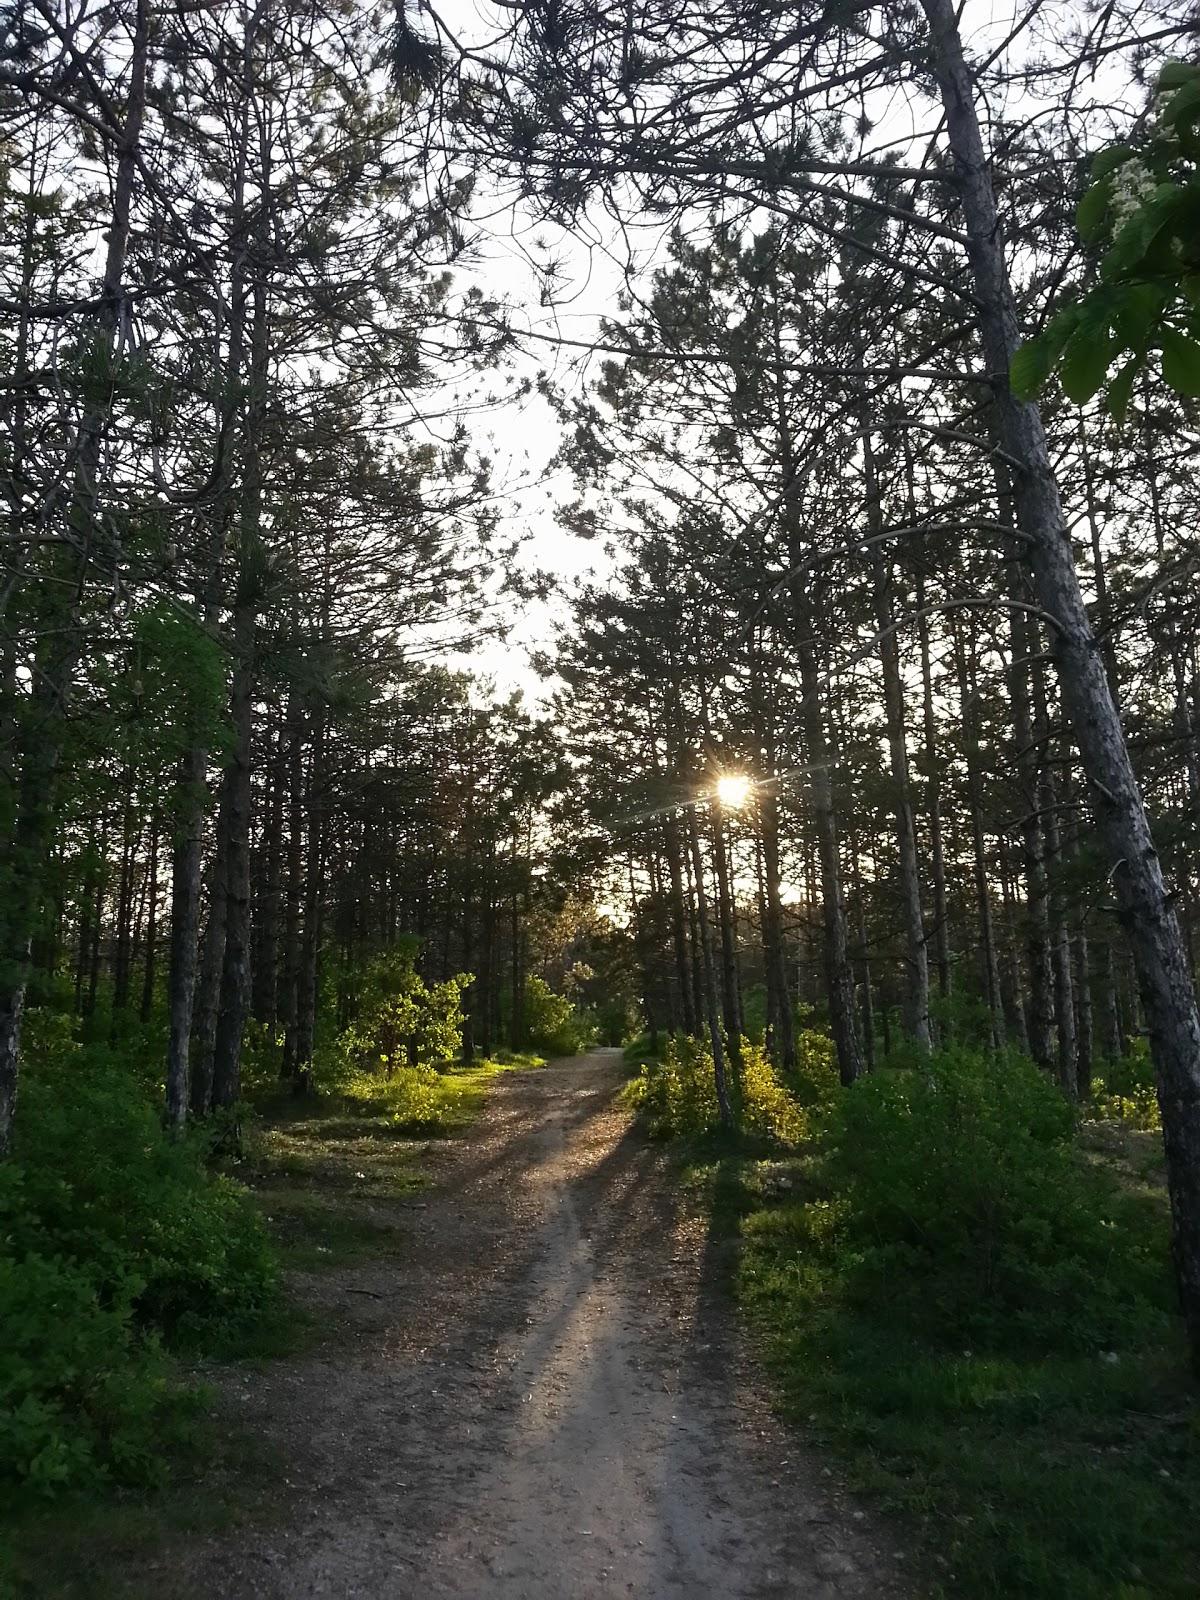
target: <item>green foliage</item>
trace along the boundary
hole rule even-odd
[[[625,1044],[623,1052],[626,1067],[637,1070],[647,1059],[659,1057],[667,1047],[670,1035],[659,1032],[652,1046],[650,1033],[643,1033],[635,1036]]]
[[[228,1347],[247,1335],[273,1307],[276,1290],[275,1260],[245,1190],[228,1178],[209,1174],[199,1140],[168,1141],[142,1084],[104,1051],[80,1049],[59,1020],[33,1015],[26,1037],[26,1065],[13,1159],[0,1168],[0,1291],[14,1315],[0,1373],[0,1473],[47,1490],[108,1477],[137,1482],[153,1474],[163,1413],[177,1402],[165,1383],[158,1342],[191,1349]]]
[[[1161,1131],[1161,1121],[1155,1083],[1155,1077],[1147,1040],[1135,1040],[1124,1057],[1103,1064],[1100,1079],[1096,1086],[1091,1109],[1100,1120],[1116,1121],[1147,1132]]]
[[[669,1039],[661,1059],[643,1063],[640,1074],[623,1091],[624,1100],[644,1118],[652,1135],[662,1138],[696,1138],[716,1133],[720,1126],[713,1058],[706,1041],[681,1035]],[[784,1144],[796,1144],[807,1136],[808,1118],[800,1101],[780,1083],[762,1045],[742,1040],[739,1084],[741,1121],[744,1131]],[[815,1095],[819,1073],[811,1081]]]
[[[5,1336],[0,1352],[0,1481],[18,1482],[43,1495],[112,1477],[125,1482],[151,1482],[156,1474],[155,1444],[160,1412],[167,1401],[161,1361],[151,1341],[139,1340],[134,1329],[130,1292],[136,1280],[103,1300],[85,1268],[52,1256],[33,1254],[18,1258],[7,1251],[0,1258],[0,1302],[4,1307]],[[0,1207],[11,1216],[13,1182],[8,1180],[0,1194]]]
[[[595,1039],[606,1045],[615,1047],[624,1046],[638,1026],[639,1016],[637,1008],[626,996],[616,996],[607,998],[594,1008],[592,1014],[593,1023],[592,1032]]]
[[[796,1033],[796,1049],[797,1063],[795,1071],[789,1078],[787,1086],[801,1106],[811,1110],[827,1110],[835,1103],[840,1091],[840,1081],[834,1044],[830,1037],[817,1029],[801,1028]]]
[[[595,1042],[596,1029],[591,1019],[579,1011],[567,997],[554,993],[543,979],[533,974],[526,981],[524,1003],[524,1037],[540,1052],[552,1057],[575,1055]]]
[[[385,1073],[351,1070],[336,1078],[336,1092],[365,1113],[385,1117],[395,1132],[416,1137],[448,1133],[461,1124],[469,1096],[463,1075],[441,1072],[426,1064],[412,1067],[398,1066]]]
[[[843,1290],[861,1303],[886,1294],[892,1314],[945,1339],[1012,1344],[1021,1337],[1040,1347],[1062,1338],[1095,1342],[1113,1336],[1130,1318],[1143,1318],[1161,1280],[1161,1253],[1153,1234],[1118,1258],[1114,1243],[1124,1208],[1116,1186],[1080,1164],[1073,1148],[1073,1113],[1055,1086],[1025,1058],[1015,1054],[994,1057],[954,1048],[937,1052],[922,1069],[879,1073],[843,1097],[829,1128],[827,1162],[834,1202],[843,1219],[837,1238]]]
[[[414,969],[412,948],[406,946],[379,956],[366,967],[359,981],[360,1015],[324,1049],[318,1051],[315,1065],[318,1084],[338,1089],[361,1072],[392,1077],[402,1068],[413,1070],[455,1060],[461,1051],[463,1022],[462,993],[473,980],[470,974],[460,974],[439,984],[427,985]]]
[[[1150,135],[1139,149],[1119,144],[1101,152],[1093,164],[1092,183],[1080,201],[1075,222],[1083,242],[1104,251],[1099,261],[1099,282],[1075,303],[1060,310],[1037,337],[1018,349],[1009,370],[1015,393],[1031,398],[1058,366],[1064,394],[1082,405],[1102,388],[1115,359],[1126,358],[1108,386],[1108,408],[1119,422],[1125,415],[1135,378],[1154,350],[1159,350],[1163,380],[1181,396],[1200,396],[1200,66],[1172,62],[1160,73],[1156,114]]]
[[[1052,1085],[1027,1061],[951,1048],[919,1068],[886,1070],[840,1094],[816,1158],[759,1164],[739,1177],[740,1205],[714,1194],[724,1214],[740,1212],[743,1241],[740,1293],[760,1333],[786,1409],[848,1454],[856,1481],[929,1531],[930,1577],[919,1592],[972,1597],[1012,1594],[1118,1600],[1145,1593],[1182,1598],[1193,1592],[1200,1542],[1189,1508],[1200,1489],[1200,1412],[1187,1385],[1165,1251],[1165,1201],[1143,1187],[1123,1191],[1114,1168],[1085,1161],[1074,1144],[1070,1112]]]
[[[669,1039],[661,1059],[643,1064],[639,1076],[628,1084],[623,1092],[624,1101],[643,1117],[652,1136],[663,1138],[709,1134],[719,1127],[719,1109],[716,1095],[712,1054],[703,1040],[681,1035]]]

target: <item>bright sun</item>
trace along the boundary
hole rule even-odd
[[[752,788],[750,778],[744,774],[728,773],[720,775],[717,781],[716,790],[718,799],[723,806],[733,809],[739,809],[747,803]]]

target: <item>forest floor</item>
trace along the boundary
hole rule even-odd
[[[737,1327],[728,1287],[736,1241],[717,1235],[675,1182],[666,1151],[646,1141],[614,1098],[623,1074],[620,1052],[607,1051],[496,1077],[478,1121],[459,1139],[425,1147],[428,1187],[384,1186],[368,1163],[353,1173],[366,1192],[350,1196],[346,1238],[308,1247],[332,1259],[293,1271],[293,1289],[313,1323],[309,1348],[286,1359],[211,1373],[231,1436],[250,1436],[265,1475],[247,1513],[208,1533],[179,1534],[140,1553],[126,1576],[108,1565],[104,1593],[172,1600],[286,1600],[313,1595],[365,1600],[576,1600],[786,1597],[890,1596],[903,1592],[896,1550],[773,1414]],[[373,1233],[384,1248],[342,1248]]]

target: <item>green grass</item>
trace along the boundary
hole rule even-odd
[[[334,1267],[389,1253],[402,1245],[407,1213],[402,1205],[425,1186],[421,1157],[428,1141],[457,1135],[470,1125],[482,1108],[489,1084],[501,1073],[543,1065],[540,1057],[508,1054],[424,1076],[415,1105],[411,1079],[358,1074],[335,1091],[306,1098],[276,1097],[264,1103],[262,1121],[251,1129],[237,1174],[252,1187],[286,1266],[306,1270]]]
[[[288,1464],[247,1432],[196,1414],[188,1430],[172,1443],[169,1480],[156,1493],[75,1494],[48,1505],[25,1505],[8,1513],[0,1524],[0,1600],[150,1600],[162,1586],[153,1576],[138,1577],[139,1564],[155,1557],[171,1539],[219,1534],[260,1523],[276,1513],[278,1488]]]
[[[762,1164],[733,1154],[690,1173],[706,1197],[715,1230],[741,1236],[738,1290],[785,1415],[802,1426],[815,1445],[842,1456],[850,1483],[869,1494],[914,1533],[924,1569],[921,1594],[952,1597],[1026,1596],[1065,1600],[1194,1600],[1200,1586],[1200,1404],[1186,1368],[1182,1338],[1157,1319],[1116,1348],[1054,1353],[948,1350],[897,1323],[885,1300],[865,1307],[846,1296],[834,1255],[813,1246],[821,1208],[808,1206],[811,1167],[803,1161]],[[1166,1228],[1162,1191],[1143,1172],[1151,1157],[1136,1140],[1128,1162],[1097,1150],[1110,1136],[1089,1140],[1087,1158],[1117,1164],[1139,1200],[1158,1206]]]

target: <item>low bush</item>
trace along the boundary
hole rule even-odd
[[[669,1042],[670,1035],[660,1031],[652,1037],[649,1033],[641,1033],[626,1041],[623,1048],[624,1061],[627,1068],[638,1070],[648,1059],[660,1057]]]
[[[1161,1121],[1155,1085],[1154,1070],[1146,1040],[1133,1041],[1128,1053],[1119,1059],[1102,1063],[1090,1109],[1098,1119],[1119,1122],[1143,1131],[1156,1132],[1161,1130]]]
[[[4,1340],[0,1348],[0,1479],[45,1495],[110,1479],[124,1483],[146,1484],[158,1479],[163,1427],[184,1397],[170,1386],[157,1342],[136,1328],[131,1300],[139,1280],[131,1277],[118,1294],[102,1297],[84,1267],[58,1258],[32,1254],[19,1258],[0,1254],[0,1303],[4,1308]]]
[[[854,1480],[909,1517],[930,1554],[920,1593],[977,1598],[1006,1594],[1103,1600],[1192,1595],[1200,1562],[1200,1533],[1189,1510],[1200,1490],[1200,1414],[1188,1383],[1168,1264],[1166,1200],[1146,1187],[1122,1188],[1113,1168],[1086,1160],[1075,1144],[1072,1108],[1030,1061],[950,1046],[913,1068],[885,1070],[837,1094],[813,1148],[802,1157],[740,1166],[714,1189],[714,1207],[739,1225],[743,1242],[738,1292],[757,1329],[786,1411],[848,1455]]]
[[[467,1080],[462,1074],[439,1071],[427,1064],[413,1067],[400,1066],[385,1074],[360,1070],[340,1075],[336,1082],[336,1092],[348,1102],[367,1114],[385,1117],[396,1133],[414,1137],[433,1136],[449,1131],[462,1120],[463,1103],[468,1096]]]
[[[274,1256],[244,1188],[206,1170],[201,1140],[170,1141],[142,1085],[106,1052],[75,1047],[66,1032],[37,1018],[30,1033],[13,1156],[0,1170],[0,1298],[6,1307],[4,1352],[0,1364],[0,1474],[47,1490],[107,1476],[126,1482],[154,1472],[156,1430],[171,1399],[158,1346],[214,1349],[233,1346],[253,1329],[274,1304],[277,1286]]]
[[[661,1059],[645,1061],[638,1076],[625,1087],[624,1099],[641,1115],[654,1137],[698,1137],[714,1133],[721,1127],[712,1053],[706,1041],[682,1035],[668,1039]],[[762,1045],[741,1041],[741,1061],[735,1087],[743,1130],[784,1144],[794,1144],[806,1137],[808,1126],[805,1111],[795,1096],[779,1081]],[[730,1066],[731,1085],[736,1076]]]
[[[1072,1110],[1053,1083],[1027,1059],[1013,1053],[996,1057],[951,1047],[937,1053],[918,1069],[878,1073],[842,1097],[829,1127],[827,1161],[830,1183],[845,1216],[838,1243],[845,1291],[862,1300],[886,1299],[891,1314],[936,1329],[942,1338],[986,1340],[995,1332],[1008,1346],[1019,1337],[1044,1348],[1047,1343],[1108,1340],[1131,1317],[1139,1319],[1162,1281],[1162,1252],[1129,1217],[1131,1203],[1105,1171],[1085,1166],[1076,1154]]]
[[[594,1044],[597,1036],[596,1024],[590,1017],[578,1010],[569,998],[555,993],[543,979],[535,975],[526,980],[524,1004],[524,1036],[537,1051],[551,1057],[574,1055]]]

